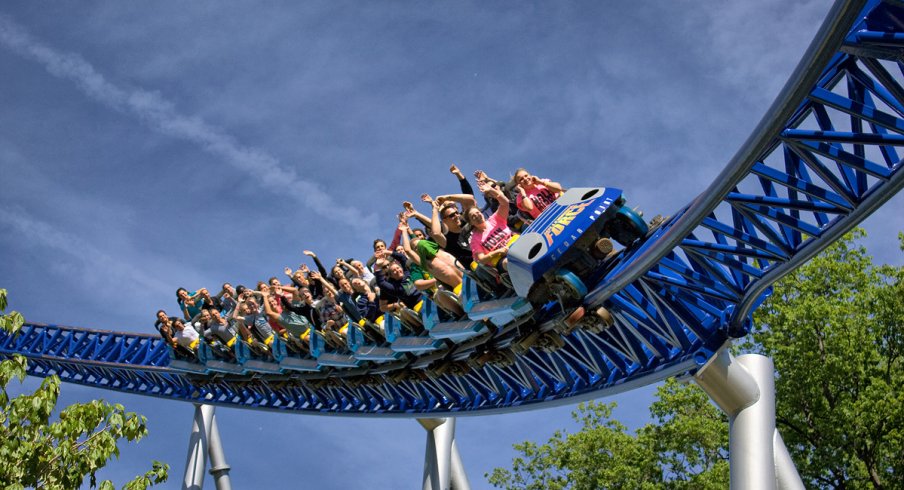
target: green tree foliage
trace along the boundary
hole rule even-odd
[[[853,241],[864,234],[858,229],[773,286],[774,292],[755,313],[755,331],[740,349],[770,356],[776,365],[777,425],[806,485],[813,488],[904,488],[904,267],[874,265],[870,256]],[[698,388],[669,381],[658,389],[657,398],[650,410],[653,421],[631,435],[621,423],[611,418],[613,404],[583,403],[573,415],[581,424],[581,431],[571,434],[559,430],[543,446],[529,441],[514,445],[519,454],[510,470],[498,468],[486,476],[494,486],[509,489],[674,488],[724,488],[728,487],[727,421]]]
[[[35,393],[10,398],[6,388],[13,379],[23,380],[26,374],[27,362],[23,356],[14,355],[0,362],[0,486],[9,489],[28,488],[51,489],[68,489],[79,488],[87,477],[92,487],[98,486],[96,474],[111,458],[119,455],[118,440],[138,441],[147,434],[146,418],[127,411],[120,405],[111,405],[99,400],[83,404],[74,404],[61,410],[56,423],[50,420],[59,395],[60,381],[56,376],[45,378]],[[167,479],[168,465],[155,461],[151,470],[127,483],[122,487],[129,490],[143,489]],[[20,313],[13,312],[0,316],[0,326],[9,332],[17,332],[24,322]],[[0,288],[0,314],[7,308],[7,291]],[[101,489],[114,489],[112,482],[106,480],[99,483]]]
[[[580,404],[573,416],[582,426],[576,434],[558,430],[543,446],[530,442],[516,444],[514,448],[522,454],[514,460],[512,470],[497,468],[487,476],[493,486],[509,489],[653,489],[721,489],[728,485],[728,447],[727,420],[709,401],[706,395],[696,386],[670,380],[657,389],[657,399],[650,408],[651,422],[632,435],[623,424],[611,418],[614,403],[606,404],[592,402]]]
[[[874,264],[864,249],[853,242],[864,234],[857,230],[775,285],[773,294],[756,312],[752,349],[773,358],[778,375],[776,382],[777,425],[807,486],[829,488],[904,488],[904,286],[904,268]]]

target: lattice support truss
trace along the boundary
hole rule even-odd
[[[173,370],[163,342],[158,337],[29,324],[17,338],[0,333],[0,355],[19,353],[30,358],[30,373],[41,376],[57,374],[66,381],[104,388],[193,402],[271,410],[359,415],[404,416],[483,413],[571,403],[633,388],[698,368],[729,339],[747,333],[751,313],[768,293],[769,286],[847,232],[904,186],[900,148],[904,143],[904,10],[899,3],[870,2],[836,3],[794,74],[756,130],[716,180],[690,204],[677,212],[642,245],[620,261],[584,299],[588,310],[603,305],[614,315],[614,325],[598,331],[579,328],[562,336],[558,349],[530,349],[514,352],[510,359],[459,370],[433,370],[437,363],[456,361],[481,349],[507,345],[522,326],[501,327],[461,344],[447,340],[444,347],[429,355],[382,363],[365,362],[350,368],[327,366],[315,372],[189,374]]]

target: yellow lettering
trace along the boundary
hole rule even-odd
[[[565,228],[569,224],[588,206],[593,202],[585,202],[583,203],[575,204],[570,206],[552,223],[547,228],[542,234],[546,238],[548,245],[552,244],[554,237],[559,235]]]

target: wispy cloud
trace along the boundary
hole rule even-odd
[[[65,232],[46,222],[36,219],[21,209],[0,209],[0,229],[9,228],[11,232],[5,235],[9,237],[50,248],[60,254],[47,265],[54,270],[64,270],[79,278],[95,290],[111,296],[128,295],[169,294],[173,287],[146,273],[139,268],[108,254],[80,237]]]
[[[72,81],[86,95],[114,110],[135,116],[155,131],[194,143],[206,151],[223,159],[235,168],[252,176],[266,189],[294,198],[302,205],[325,217],[359,229],[369,227],[375,220],[374,216],[359,209],[339,203],[315,182],[304,178],[293,168],[282,163],[275,157],[260,149],[241,145],[233,136],[197,117],[180,113],[173,104],[156,92],[139,89],[127,89],[110,82],[89,63],[77,54],[60,52],[36,39],[8,16],[0,14],[0,44],[21,57],[40,63],[53,76]]]

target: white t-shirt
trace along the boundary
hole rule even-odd
[[[186,326],[182,331],[176,332],[174,337],[179,345],[189,348],[193,342],[199,339],[199,334],[194,328],[190,326]]]

